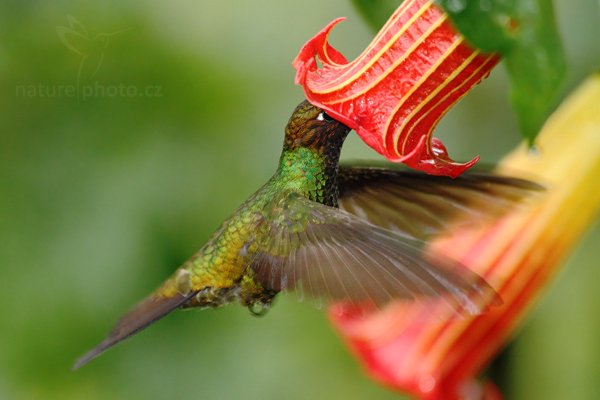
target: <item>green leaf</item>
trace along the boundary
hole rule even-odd
[[[368,24],[375,32],[379,30],[402,1],[400,0],[351,0],[354,6],[366,21]]]
[[[504,56],[511,83],[511,101],[518,118],[522,134],[531,144],[555,103],[562,79],[565,73],[565,59],[556,26],[551,0],[482,0],[478,1],[458,0],[438,0],[462,34],[476,47],[487,52],[498,52]]]

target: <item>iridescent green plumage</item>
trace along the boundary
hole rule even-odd
[[[254,271],[248,268],[261,242],[265,241],[269,234],[265,227],[264,221],[272,217],[277,221],[276,214],[269,211],[277,208],[283,195],[296,194],[322,204],[337,206],[337,171],[341,146],[350,129],[335,121],[319,119],[320,110],[305,102],[296,109],[287,126],[284,146],[277,171],[270,180],[238,208],[232,216],[222,224],[209,241],[158,291],[158,296],[171,297],[178,293],[186,295],[189,287],[192,291],[205,291],[200,295],[191,299],[183,306],[188,307],[217,306],[237,297],[243,305],[251,306],[258,302],[267,305],[275,294],[272,289],[263,287],[252,278]]]
[[[303,297],[379,306],[398,299],[412,300],[439,298],[454,311],[476,313],[498,300],[495,293],[483,279],[448,260],[423,253],[423,241],[446,226],[450,217],[465,213],[475,219],[499,213],[514,204],[538,186],[527,181],[484,174],[473,174],[455,180],[418,174],[387,167],[339,166],[340,151],[349,129],[306,101],[295,110],[286,127],[284,146],[277,171],[269,181],[239,207],[202,248],[178,269],[162,286],[123,317],[106,339],[77,362],[76,367],[81,366],[107,349],[177,308],[200,307],[215,307],[234,301],[250,308],[268,308],[275,295],[282,290],[295,290]]]

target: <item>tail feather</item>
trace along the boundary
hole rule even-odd
[[[105,340],[89,351],[76,361],[72,369],[75,370],[81,367],[111,347],[141,330],[160,319],[172,311],[180,306],[196,294],[196,292],[192,292],[185,295],[176,295],[170,298],[154,295],[150,296],[141,302],[121,318]]]

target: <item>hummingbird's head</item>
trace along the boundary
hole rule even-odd
[[[289,149],[293,149],[301,147],[310,148],[322,153],[328,152],[332,150],[337,150],[338,152],[350,130],[347,126],[331,117],[323,110],[313,105],[305,100],[297,106],[289,120],[285,130],[285,135],[284,148]]]

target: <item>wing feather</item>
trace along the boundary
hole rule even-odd
[[[348,302],[381,306],[393,300],[419,301],[434,298],[441,298],[454,311],[461,313],[478,313],[488,305],[497,301],[497,296],[493,289],[479,276],[449,260],[423,253],[424,243],[416,239],[403,236],[360,219],[347,212],[317,203],[295,194],[286,194],[283,208],[281,199],[274,201],[278,206],[264,211],[263,224],[268,224],[267,234],[256,239],[258,249],[250,265],[256,278],[265,288],[277,291],[298,289],[301,296],[329,302]]]
[[[490,221],[505,213],[536,192],[542,191],[543,187],[528,180],[482,172],[467,173],[455,179],[428,175],[385,164],[385,166],[341,166],[339,173],[339,207],[360,218],[405,236],[426,240],[445,231],[455,221],[460,221],[461,225],[480,224]]]

